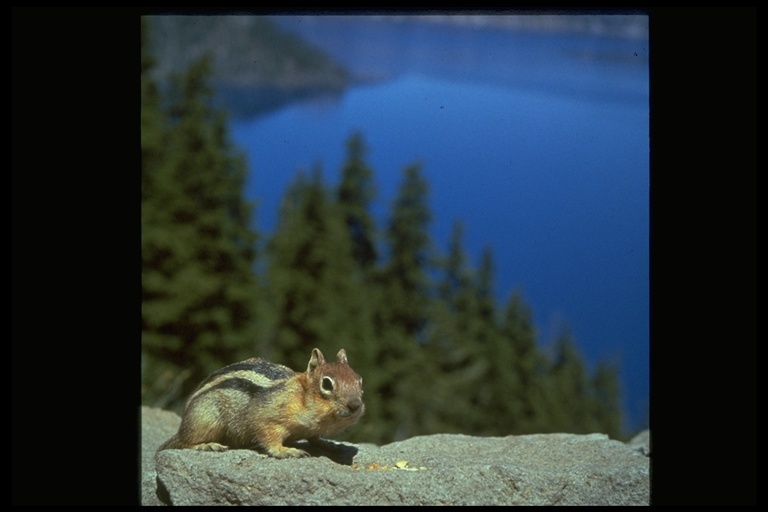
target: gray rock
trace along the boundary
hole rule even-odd
[[[143,422],[156,421],[158,425],[144,426],[143,461],[143,504],[204,505],[598,505],[648,505],[650,501],[649,458],[630,446],[602,435],[549,434],[484,438],[443,434],[417,437],[379,447],[371,444],[328,443],[326,447],[302,446],[314,456],[301,459],[276,460],[250,450],[232,450],[220,453],[189,450],[167,450],[156,454],[154,468],[148,461],[157,447],[174,432],[179,416],[156,410],[143,411]]]
[[[142,407],[141,411],[142,423],[141,451],[142,471],[142,491],[141,501],[142,505],[164,505],[157,497],[156,488],[155,453],[158,447],[178,430],[181,420],[177,414],[159,409]]]

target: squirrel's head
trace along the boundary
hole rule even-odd
[[[363,414],[365,408],[362,399],[363,392],[362,385],[363,379],[349,366],[346,353],[343,347],[337,354],[337,362],[327,362],[319,348],[313,348],[307,370],[307,374],[322,398],[332,405],[333,420],[339,424],[339,428],[345,428],[356,423]]]

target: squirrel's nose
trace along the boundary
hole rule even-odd
[[[353,398],[348,401],[347,406],[351,413],[352,412],[356,412],[362,405],[362,400],[359,398]]]

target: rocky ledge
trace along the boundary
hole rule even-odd
[[[647,430],[627,444],[609,438],[605,435],[546,434],[487,438],[443,434],[417,437],[383,446],[329,442],[326,447],[305,447],[314,456],[301,459],[277,460],[249,450],[235,450],[219,453],[188,450],[168,450],[155,454],[156,448],[177,430],[180,419],[176,414],[157,409],[142,408],[142,505],[650,505],[650,440]]]

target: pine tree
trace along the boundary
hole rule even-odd
[[[360,344],[372,337],[373,325],[369,303],[365,295],[364,283],[354,271],[355,263],[342,212],[330,197],[318,167],[309,178],[300,173],[287,192],[281,207],[279,225],[268,245],[267,285],[269,301],[273,306],[271,325],[270,348],[264,352],[290,364],[295,368],[301,368],[313,348],[317,347],[330,353],[325,356],[333,358],[340,347],[346,349],[352,362],[360,349]]]
[[[546,359],[539,349],[531,311],[519,289],[512,293],[505,306],[501,322],[500,337],[494,347],[492,357],[492,379],[499,408],[496,424],[497,435],[515,434],[519,435],[547,431],[548,412],[544,386],[544,377],[546,370]]]
[[[377,276],[377,287],[380,291],[380,298],[376,312],[376,333],[379,343],[376,366],[385,373],[374,391],[383,401],[381,421],[386,442],[411,436],[417,429],[417,413],[428,391],[418,379],[429,381],[430,366],[426,365],[419,348],[428,316],[431,291],[429,277],[431,244],[427,230],[431,217],[426,201],[428,189],[427,184],[421,175],[420,164],[405,167],[403,179],[392,207],[385,235],[388,248],[388,259]]]
[[[160,102],[156,96],[156,88],[147,82],[142,84],[143,100],[147,110],[143,112],[142,157],[142,324],[143,400],[152,405],[178,407],[199,381],[212,371],[251,352],[254,334],[254,301],[258,294],[254,271],[256,234],[251,228],[251,205],[241,197],[245,173],[244,158],[232,149],[227,139],[225,116],[210,107],[211,91],[208,86],[209,62],[205,59],[193,64],[182,77],[175,77],[165,116],[165,126],[154,126],[150,120],[159,117],[154,110]],[[158,134],[162,136],[162,144],[153,139]]]
[[[602,432],[616,439],[625,440],[621,428],[622,418],[620,408],[620,400],[618,372],[615,366],[604,361],[599,362],[594,373],[590,376],[587,372],[576,345],[567,327],[563,327],[556,340],[554,347],[555,351],[547,376],[548,421],[547,425],[550,431],[564,431],[576,433]]]
[[[619,384],[619,373],[617,365],[600,360],[591,379],[591,384],[593,396],[593,416],[599,431],[606,434],[611,438],[623,441],[629,441],[622,427],[621,402],[621,394]]]
[[[549,420],[547,424],[549,431],[579,433],[589,433],[597,431],[591,421],[589,398],[590,389],[586,370],[582,359],[568,328],[563,326],[554,343],[554,354],[548,371],[546,392],[549,402],[548,414]]]
[[[494,293],[494,264],[491,250],[487,246],[481,253],[479,265],[471,284],[472,301],[474,314],[472,336],[467,338],[473,341],[473,357],[483,363],[482,373],[473,386],[474,393],[472,399],[475,409],[479,412],[490,410],[501,412],[500,406],[508,397],[508,390],[501,391],[496,384],[499,376],[496,372],[500,354],[498,347],[506,342],[500,328],[497,316],[497,309]],[[477,423],[473,433],[477,435],[505,435],[509,433],[507,419],[501,414],[495,414]]]
[[[492,404],[487,378],[489,363],[486,354],[486,348],[495,329],[492,319],[487,324],[480,315],[481,303],[478,284],[466,261],[466,255],[462,247],[463,225],[459,222],[455,222],[449,242],[448,252],[442,263],[443,277],[438,286],[438,299],[434,301],[430,317],[430,328],[425,349],[430,355],[429,359],[439,370],[438,381],[432,396],[433,409],[438,409],[433,414],[434,428],[476,434],[487,433],[488,418],[481,413],[484,407]]]
[[[481,254],[480,263],[478,269],[476,283],[476,293],[479,305],[479,315],[482,321],[488,324],[495,324],[496,306],[494,295],[494,265],[493,256],[490,248],[486,246]]]
[[[421,175],[419,163],[405,168],[404,177],[393,206],[385,237],[389,247],[389,258],[382,272],[382,279],[386,289],[388,310],[384,319],[388,326],[396,326],[405,336],[414,337],[420,334],[425,324],[427,315],[427,303],[424,299],[430,294],[427,270],[430,264],[431,245],[427,229],[431,218],[426,201],[428,185]]]
[[[377,253],[375,245],[374,223],[369,211],[369,205],[375,194],[372,182],[373,171],[366,161],[367,148],[361,132],[355,132],[347,142],[347,159],[341,170],[341,180],[337,190],[337,201],[344,217],[352,244],[353,255],[360,269],[369,274],[377,260]]]

